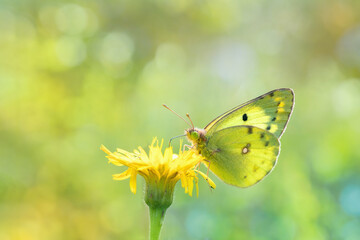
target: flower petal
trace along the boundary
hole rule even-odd
[[[193,197],[192,196],[192,194],[194,185],[193,178],[192,177],[188,177],[189,190],[188,191],[189,196]]]
[[[168,162],[172,161],[173,159],[173,153],[171,145],[170,147],[166,148],[164,154],[164,160]]]
[[[151,162],[149,160],[149,158],[147,154],[143,148],[142,147],[138,147],[139,151],[140,152],[139,157],[143,162],[147,163]]]
[[[125,165],[121,163],[116,159],[114,159],[110,156],[106,156],[108,159],[109,160],[108,163],[111,163],[117,166],[123,166]]]
[[[134,169],[129,170],[131,171],[130,183],[130,187],[131,193],[132,191],[135,195],[136,193],[136,181],[137,171]]]
[[[181,185],[184,189],[185,188],[186,191],[187,185],[187,181],[185,176],[183,175],[182,174],[180,180],[181,178]]]
[[[198,180],[197,177],[195,181],[196,187],[197,197],[199,197],[199,189]]]
[[[102,146],[101,144],[100,149],[106,153],[106,154],[110,155],[111,153],[103,144]]]
[[[114,174],[112,175],[114,180],[124,180],[130,177],[131,173],[131,171],[132,170],[128,169],[122,173],[118,174]]]
[[[198,173],[207,181],[211,188],[212,187],[214,190],[216,187],[216,185],[207,175],[200,171],[196,170],[193,170]]]

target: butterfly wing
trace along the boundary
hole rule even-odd
[[[280,151],[280,143],[275,135],[267,131],[257,127],[247,126],[236,126],[219,130],[209,137],[203,149],[200,149],[202,155],[210,162],[206,165],[210,165],[210,170],[226,183],[240,187],[248,187],[254,185],[266,176],[274,167]]]
[[[210,135],[219,130],[233,126],[246,125],[255,126],[273,133],[276,137],[280,138],[286,127],[294,106],[294,93],[292,89],[286,88],[278,89],[269,92],[245,103],[236,107],[221,115],[208,124],[205,128],[208,135]]]

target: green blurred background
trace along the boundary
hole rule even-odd
[[[148,234],[148,213],[143,201],[143,180],[138,177],[138,194],[130,193],[128,181],[119,182],[112,180],[111,175],[125,170],[108,164],[104,153],[98,149],[102,143],[113,151],[117,146],[130,151],[138,146],[146,147],[154,136],[167,139],[183,133],[187,125],[160,105],[166,103],[183,116],[188,111],[197,126],[202,127],[215,117],[228,109],[273,89],[283,87],[292,87],[296,95],[295,110],[286,132],[282,138],[282,151],[276,168],[264,181],[249,189],[240,189],[226,185],[213,176],[218,188],[211,192],[205,182],[201,181],[199,198],[186,196],[178,183],[174,201],[167,214],[162,235],[163,239],[348,239],[359,239],[360,233],[360,64],[360,0],[268,0],[252,1],[248,0],[196,1],[187,0],[119,1],[20,1],[0,0],[0,239],[145,239]]]

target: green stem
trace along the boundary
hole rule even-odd
[[[150,181],[153,179],[148,179],[146,182],[145,199],[145,203],[149,206],[150,224],[150,240],[159,240],[160,234],[164,219],[166,211],[171,204],[172,204],[174,187],[176,182],[170,182],[164,181],[167,179],[161,179],[159,180],[155,179],[155,181]]]
[[[162,208],[153,208],[149,207],[150,219],[150,240],[159,240],[160,234],[164,219],[165,215],[166,209]]]

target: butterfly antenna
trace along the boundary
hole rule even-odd
[[[190,122],[188,122],[182,117],[173,110],[168,107],[167,105],[163,104],[164,107],[172,112],[187,123],[190,127],[194,127],[188,123]]]
[[[189,113],[186,114],[186,115],[190,121],[192,126],[192,129],[194,129],[194,125],[190,117]]]

